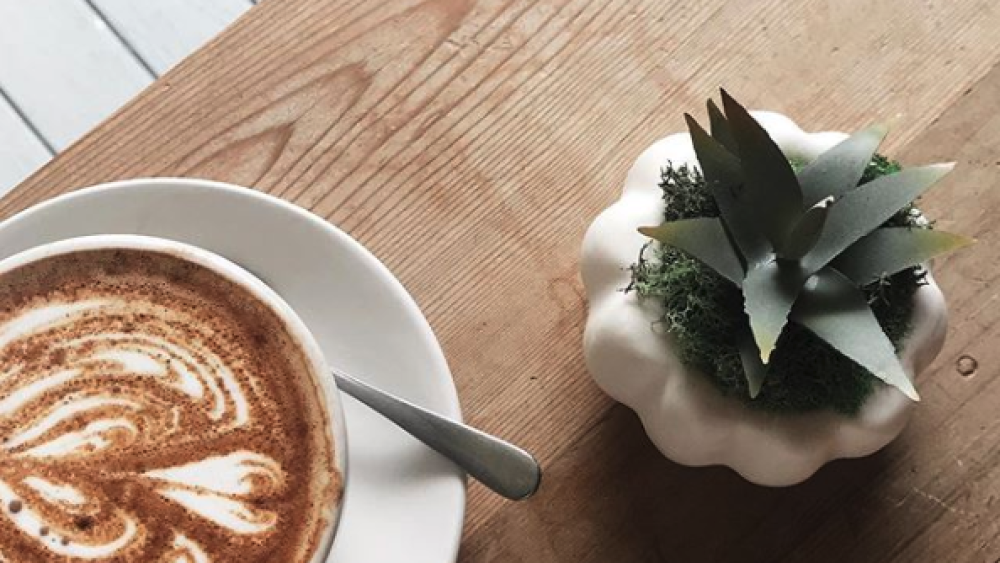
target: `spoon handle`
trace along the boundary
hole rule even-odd
[[[451,461],[470,475],[495,492],[511,500],[521,500],[529,497],[537,490],[541,479],[541,469],[534,457],[523,449],[471,427],[449,419],[402,399],[375,388],[347,374],[333,370],[333,374],[340,389],[387,418],[419,440]]]

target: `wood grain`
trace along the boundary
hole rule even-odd
[[[283,0],[262,3],[204,49],[188,59],[1,202],[2,216],[64,191],[107,180],[154,175],[199,176],[239,183],[286,197],[347,229],[387,263],[422,305],[450,360],[465,412],[471,423],[524,444],[536,453],[548,470],[541,494],[525,504],[505,503],[472,486],[461,561],[683,561],[996,561],[1000,556],[1000,448],[995,404],[1000,401],[995,352],[997,247],[992,226],[1000,201],[991,184],[998,178],[1000,44],[991,39],[1000,19],[995,2],[747,1],[670,2],[657,0],[419,1]],[[980,237],[980,245],[939,264],[940,281],[951,298],[952,330],[943,356],[919,380],[924,403],[899,441],[869,459],[835,462],[802,486],[777,490],[750,486],[726,468],[688,469],[664,460],[649,443],[634,416],[602,395],[586,376],[579,349],[585,308],[577,273],[578,246],[588,222],[615,198],[630,162],[654,139],[681,128],[680,112],[698,109],[720,83],[753,106],[792,114],[806,129],[854,129],[880,117],[896,119],[887,150],[909,163],[957,158],[962,166],[924,202],[948,229]],[[959,377],[953,364],[963,353],[977,358],[980,370],[972,377]]]

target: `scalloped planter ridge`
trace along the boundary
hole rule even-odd
[[[664,209],[658,182],[665,163],[698,165],[689,136],[685,133],[662,138],[643,152],[629,172],[621,198],[597,216],[584,237],[581,260],[581,273],[590,306],[583,340],[585,360],[593,379],[609,396],[635,410],[652,442],[667,457],[686,466],[727,465],[753,483],[770,486],[788,486],[807,479],[829,460],[866,456],[880,449],[900,435],[915,405],[894,387],[879,387],[853,418],[829,411],[789,415],[770,414],[750,409],[739,399],[723,396],[706,376],[682,365],[673,352],[670,335],[655,331],[652,324],[660,317],[661,306],[652,299],[640,302],[635,293],[621,292],[631,279],[627,267],[634,263],[647,239],[636,231],[639,226],[661,224]],[[930,274],[927,284],[916,291],[913,326],[899,357],[911,379],[930,364],[943,346],[947,323],[944,297]],[[842,132],[805,133],[787,117],[772,112],[752,112],[787,156],[811,159],[847,137]]]

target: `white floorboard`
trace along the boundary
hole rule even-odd
[[[42,136],[57,150],[63,149],[105,118],[151,82],[153,77],[85,2],[75,0],[0,0],[0,54],[0,85]]]
[[[162,74],[182,59],[208,41],[253,5],[249,0],[92,0],[93,4],[143,60],[158,74]]]
[[[30,129],[4,98],[0,97],[0,196],[4,195],[10,189],[47,161],[51,156],[49,151]]]
[[[0,183],[0,197],[48,160],[52,152],[62,150],[107,117],[154,79],[201,46],[253,5],[252,0],[0,0]]]

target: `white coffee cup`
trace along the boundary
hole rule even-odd
[[[319,398],[328,416],[333,446],[333,466],[340,476],[341,487],[346,485],[347,472],[346,443],[346,429],[338,390],[318,343],[305,324],[290,306],[273,290],[259,279],[231,261],[209,251],[187,244],[155,237],[132,235],[95,235],[68,239],[31,248],[0,261],[0,278],[18,268],[52,257],[88,251],[117,249],[166,253],[211,271],[244,288],[277,315],[295,341],[299,343],[323,393]],[[342,492],[330,506],[322,507],[325,526],[310,563],[324,563],[330,553],[340,518],[344,498]]]

